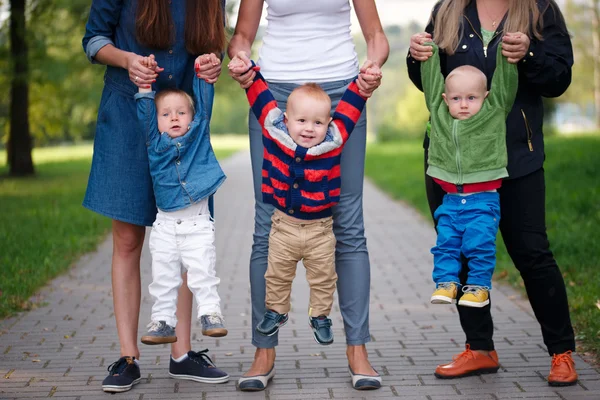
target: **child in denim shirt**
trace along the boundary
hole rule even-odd
[[[159,344],[175,342],[177,291],[182,283],[182,267],[186,269],[188,285],[196,300],[203,336],[221,337],[227,334],[220,308],[220,299],[217,290],[220,279],[216,276],[215,265],[216,256],[214,226],[209,210],[208,199],[226,179],[216,159],[209,140],[209,128],[214,86],[194,76],[193,88],[195,101],[184,91],[177,89],[166,89],[156,94],[150,89],[140,88],[136,96],[139,122],[147,136],[149,162],[158,212],[151,232],[149,244],[152,257],[152,282],[149,286],[149,291],[154,300],[148,331],[140,340],[146,344]],[[143,60],[149,68],[157,67],[154,58],[150,56]]]

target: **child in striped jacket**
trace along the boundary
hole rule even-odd
[[[281,111],[257,67],[253,66],[256,73],[253,83],[246,91],[251,108],[262,128],[264,149],[263,157],[262,184],[263,201],[275,207],[269,239],[268,269],[265,275],[266,283],[266,313],[256,329],[259,333],[270,336],[288,321],[291,287],[298,261],[302,260],[307,272],[307,279],[310,286],[309,321],[316,343],[327,345],[333,343],[332,323],[328,316],[331,310],[337,278],[335,270],[335,248],[336,242],[333,230],[332,206],[339,202],[340,192],[340,164],[342,149],[360,116],[367,98],[361,96],[355,81],[350,84],[331,117],[331,100],[325,91],[315,83],[309,83],[298,86],[288,97],[286,113]],[[234,56],[228,68],[236,72],[245,71],[248,66],[239,58]],[[379,68],[373,68],[366,72],[374,75],[380,73]]]

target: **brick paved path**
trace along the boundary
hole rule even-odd
[[[232,376],[230,382],[223,385],[210,385],[170,379],[167,374],[169,351],[166,346],[142,346],[142,382],[131,391],[113,396],[120,399],[300,399],[401,398],[412,399],[600,399],[600,372],[576,357],[580,380],[577,386],[565,388],[549,388],[545,381],[550,362],[542,342],[539,328],[527,303],[508,287],[495,288],[493,313],[496,326],[495,339],[502,367],[498,374],[447,381],[435,379],[432,372],[438,363],[446,362],[463,348],[464,338],[454,306],[431,306],[428,301],[432,289],[430,248],[434,241],[434,232],[430,224],[409,208],[391,200],[368,183],[365,187],[365,213],[372,268],[371,325],[372,341],[368,346],[372,363],[383,376],[384,387],[374,392],[360,392],[352,390],[347,370],[341,318],[337,306],[333,313],[336,342],[327,348],[314,343],[307,325],[306,307],[308,292],[301,267],[293,288],[293,306],[290,322],[281,332],[274,384],[266,391],[250,394],[236,391],[236,380],[251,363],[254,348],[250,344],[250,316],[248,266],[252,235],[253,213],[249,158],[247,153],[238,153],[223,164],[229,179],[217,196],[217,229],[218,269],[222,282],[220,289],[230,335],[221,340],[203,338],[198,327],[193,330],[194,350],[210,348],[213,359]],[[108,365],[118,358],[119,351],[112,308],[110,272],[111,244],[110,237],[96,252],[82,258],[70,273],[55,280],[43,291],[44,306],[0,323],[0,399],[50,397],[64,399],[105,399],[111,396],[102,392],[100,386]],[[151,304],[147,292],[150,273],[149,253],[143,255],[144,296],[140,326],[140,334],[149,317]]]

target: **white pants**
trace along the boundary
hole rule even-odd
[[[176,309],[178,290],[182,283],[182,274],[186,269],[188,286],[196,299],[198,316],[215,312],[220,313],[220,298],[216,289],[221,280],[216,275],[215,267],[216,257],[214,225],[209,214],[195,215],[185,215],[180,212],[168,213],[159,210],[150,235],[149,245],[152,258],[152,282],[149,286],[149,292],[154,300],[151,321],[164,321],[173,327],[177,325]]]

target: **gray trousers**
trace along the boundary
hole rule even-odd
[[[364,230],[362,199],[366,142],[366,112],[363,112],[342,152],[341,165],[341,192],[339,204],[333,208],[334,232],[337,241],[336,248],[336,270],[338,277],[337,286],[340,310],[343,318],[347,345],[361,345],[370,341],[369,326],[370,266]],[[261,128],[254,114],[250,111],[249,120],[249,132],[255,199],[255,225],[250,263],[250,275],[252,310],[252,343],[257,348],[273,348],[279,343],[277,334],[269,337],[256,333],[255,329],[266,311],[265,301],[266,289],[265,274],[268,264],[268,246],[273,206],[263,203],[261,190],[263,153],[262,133]],[[297,85],[289,83],[269,83],[269,87],[282,111],[286,108],[287,97]],[[331,97],[334,109],[351,80],[346,80],[319,84]]]

